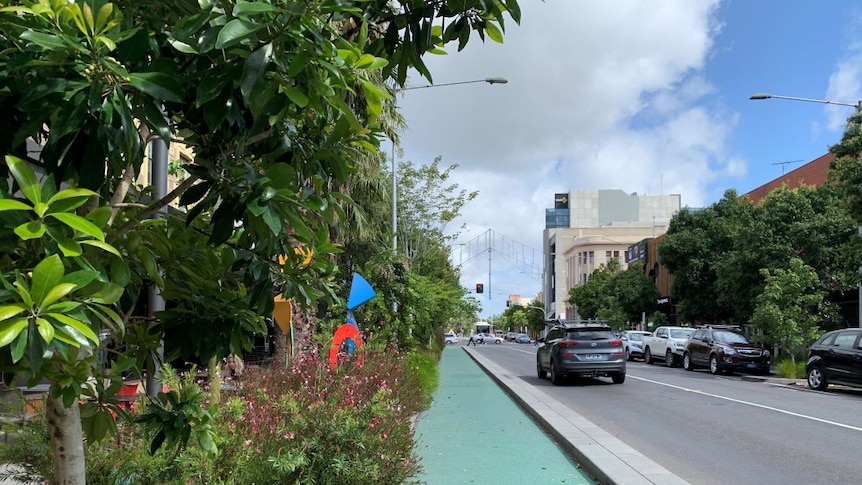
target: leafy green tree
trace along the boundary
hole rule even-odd
[[[805,265],[801,259],[795,257],[790,260],[788,269],[760,270],[766,281],[763,292],[757,297],[757,305],[750,321],[764,334],[767,343],[777,346],[788,354],[794,363],[801,350],[822,333],[819,324],[821,317],[818,313],[818,307],[822,303],[826,292],[822,290],[818,276],[812,267]]]
[[[612,269],[603,264],[591,274],[587,282],[570,289],[570,295],[569,302],[577,308],[577,313],[581,318],[590,319],[599,318],[599,314],[602,308],[606,307],[606,300],[608,296],[608,287],[613,276]]]
[[[23,0],[0,8],[0,153],[27,159],[35,141],[41,148],[31,161],[50,176],[42,186],[16,176],[3,195],[12,202],[19,189],[33,203],[34,194],[49,194],[63,181],[75,190],[88,189],[101,198],[77,205],[84,193],[54,205],[48,196],[30,206],[36,218],[14,226],[29,209],[9,209],[2,223],[19,237],[4,241],[4,280],[19,291],[5,293],[0,301],[5,307],[74,306],[90,333],[77,328],[82,337],[49,319],[53,334],[34,312],[22,330],[19,313],[9,310],[0,315],[6,338],[0,338],[5,375],[30,378],[40,374],[53,382],[48,404],[57,483],[84,483],[82,437],[76,426],[80,388],[96,371],[92,335],[103,325],[122,337],[137,335],[159,342],[170,327],[174,337],[194,345],[197,329],[169,323],[183,312],[159,314],[160,321],[140,322],[135,333],[125,332],[124,324],[143,309],[141,287],[167,288],[165,254],[173,255],[173,245],[154,249],[142,243],[148,230],[169,236],[179,228],[163,223],[145,223],[173,200],[189,208],[185,221],[188,231],[200,231],[212,248],[230,247],[236,255],[224,254],[218,265],[233,260],[233,278],[241,278],[245,290],[232,289],[230,298],[241,297],[243,308],[262,316],[272,310],[273,287],[304,305],[335,298],[334,264],[329,256],[339,251],[330,238],[330,227],[344,218],[344,205],[350,201],[338,190],[355,171],[355,161],[378,150],[384,106],[391,96],[381,81],[404,85],[410,68],[433,80],[421,57],[456,40],[462,49],[474,32],[500,42],[507,13],[517,23],[521,17],[516,0],[411,3],[316,1],[263,3],[242,1],[207,2]],[[182,167],[190,176],[169,196],[153,201],[133,185],[149,143],[155,136],[167,141],[176,136],[195,152],[195,163]],[[201,347],[181,347],[204,358],[233,344],[215,345],[198,341]],[[221,339],[248,323],[248,311],[229,318]],[[84,352],[60,350],[47,361],[37,340],[48,346],[58,341]],[[58,283],[61,295],[53,302],[42,293],[42,284]],[[291,249],[299,245],[316,255],[308,265]],[[36,293],[46,298],[31,301],[30,267],[38,277]],[[92,427],[87,440],[99,440],[105,426]],[[5,182],[13,169],[8,160],[0,169]],[[36,272],[33,257],[51,261]],[[178,238],[186,249],[193,246],[192,238]],[[42,252],[28,253],[23,247],[36,244]],[[160,244],[173,244],[174,237],[159,237]],[[125,363],[107,373],[116,378]]]
[[[662,263],[674,275],[673,292],[680,304],[682,318],[691,321],[721,322],[733,318],[733,307],[727,305],[718,284],[718,266],[733,250],[735,241],[744,234],[754,208],[750,202],[737,196],[736,191],[728,190],[720,201],[702,210],[683,209],[672,218],[668,231],[659,248]]]
[[[614,275],[608,286],[608,291],[618,303],[624,317],[624,322],[639,322],[644,312],[651,313],[657,309],[657,301],[660,295],[654,283],[644,272],[643,263],[637,262],[628,266],[625,270]]]

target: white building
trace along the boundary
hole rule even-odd
[[[680,209],[681,197],[677,194],[652,196],[625,193],[621,190],[573,190],[568,193],[555,193],[555,208],[546,210],[546,221],[543,240],[544,265],[542,294],[546,297],[545,308],[548,320],[578,319],[577,310],[568,303],[570,289],[587,281],[592,273],[602,265],[613,259],[618,260],[622,269],[627,268],[626,251],[632,246],[642,241],[665,233],[670,219]]]

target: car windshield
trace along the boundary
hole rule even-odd
[[[670,338],[676,338],[681,339],[688,338],[694,333],[694,329],[670,329]]]
[[[642,341],[645,334],[637,333],[631,333],[626,337],[630,340],[635,341]]]
[[[746,344],[750,343],[744,334],[731,331],[723,330],[714,332],[714,336],[715,340],[721,343],[730,344]]]
[[[614,334],[610,330],[592,329],[594,330],[582,329],[575,330],[569,330],[565,333],[567,338],[573,340],[606,340],[615,338]]]

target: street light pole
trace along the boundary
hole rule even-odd
[[[392,171],[392,227],[393,235],[392,244],[393,254],[397,254],[398,244],[397,229],[397,175],[396,152],[396,144],[394,136],[392,140],[391,155],[392,159],[391,163]],[[405,91],[441,87],[474,83],[501,84],[507,84],[508,80],[501,77],[493,77],[489,78],[429,85],[399,88],[395,90],[394,94],[397,98],[398,93]]]
[[[768,93],[754,93],[749,100],[760,100],[776,98],[777,99],[782,99],[832,105],[836,105],[854,107],[857,113],[862,113],[862,100],[852,103],[848,102],[824,100],[798,97],[773,95]],[[858,289],[858,305],[857,309],[858,315],[857,327],[862,327],[862,281],[859,282]],[[858,228],[858,236],[862,239],[862,224]],[[859,273],[862,274],[862,264],[859,265]]]

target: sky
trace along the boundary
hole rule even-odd
[[[862,3],[849,0],[615,0],[521,0],[522,23],[507,22],[504,44],[472,38],[465,50],[457,52],[457,42],[447,47],[448,54],[425,58],[437,87],[402,91],[397,103],[409,126],[401,136],[398,160],[426,166],[440,156],[442,168],[457,164],[451,179],[459,188],[480,193],[445,230],[453,234],[453,261],[461,266],[463,286],[473,291],[477,282],[485,284],[485,293],[476,296],[482,305],[481,317],[502,314],[509,293],[533,298],[541,289],[541,254],[545,209],[553,207],[553,194],[578,189],[616,189],[650,195],[681,194],[682,206],[705,207],[719,200],[728,188],[743,194],[828,152],[840,140],[846,120],[855,108],[781,99],[749,100],[756,93],[855,103],[862,101]],[[524,255],[520,260],[535,261],[532,271],[502,257],[488,259],[488,236]],[[443,86],[439,85],[503,76],[509,83],[492,85],[482,82]],[[414,74],[407,87],[427,86],[430,82]]]

